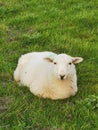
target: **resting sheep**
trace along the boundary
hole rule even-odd
[[[52,100],[60,99],[69,98],[67,97],[73,96],[76,94],[77,90],[77,78],[76,74],[75,65],[73,64],[76,64],[80,62],[82,62],[83,58],[79,57],[72,57],[66,54],[57,54],[50,52],[31,52],[33,53],[28,53],[21,56],[18,62],[18,64],[15,71],[14,72],[14,80],[18,82],[29,87],[30,91],[35,95],[39,96],[40,97],[54,99]]]

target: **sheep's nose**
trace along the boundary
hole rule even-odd
[[[66,75],[60,75],[61,80],[63,80],[65,76]]]

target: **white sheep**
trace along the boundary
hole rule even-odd
[[[33,53],[28,53],[21,56],[18,62],[18,64],[16,69],[14,72],[14,79],[24,85],[28,86],[30,90],[33,94],[38,96],[40,97],[54,99],[62,99],[67,98],[76,94],[77,90],[77,79],[75,67],[74,63],[75,64],[83,61],[83,58],[79,57],[72,57],[66,54],[57,54],[50,52],[31,52]]]

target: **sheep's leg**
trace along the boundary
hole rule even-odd
[[[43,87],[39,82],[39,84],[35,82],[33,82],[30,87],[30,89],[31,93],[32,93],[37,96],[40,97],[53,99],[53,100],[57,99],[57,97],[54,92],[47,87]]]
[[[37,81],[32,81],[34,82],[30,85],[30,90],[32,94],[33,92],[33,94],[38,96],[41,97],[42,97],[43,93],[43,90],[39,82],[39,84],[37,83],[35,82]]]

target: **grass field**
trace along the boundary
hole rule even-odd
[[[0,3],[0,130],[98,130],[98,2],[97,0],[91,1],[93,0],[26,0],[1,0]],[[78,85],[78,91],[77,95],[69,99],[64,100],[52,101],[48,99],[41,99],[31,94],[27,87],[17,85],[17,84],[13,79],[13,72],[17,64],[18,59],[20,56],[22,54],[33,51],[47,51],[52,51],[58,53],[64,53],[64,52],[73,56],[80,56],[84,58],[84,60],[81,64],[77,65]]]

